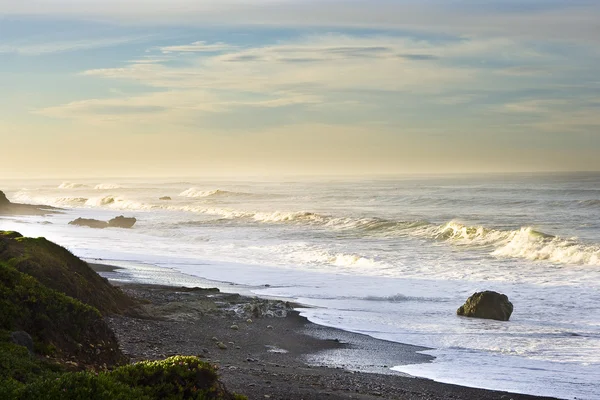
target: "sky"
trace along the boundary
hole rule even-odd
[[[235,0],[0,0],[0,178],[109,176],[334,175],[543,171],[600,171],[600,1],[512,0]]]

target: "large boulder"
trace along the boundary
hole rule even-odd
[[[457,310],[457,315],[468,317],[497,320],[502,321],[508,321],[513,311],[513,304],[509,301],[507,296],[493,291],[485,291],[483,292],[477,292],[467,299],[466,303]]]
[[[84,226],[92,228],[101,229],[107,228],[109,225],[107,222],[98,220],[92,219],[77,218],[76,220],[69,222],[69,225]]]
[[[165,201],[169,201],[173,199],[169,196],[162,196],[164,197],[160,197],[159,200]]]
[[[135,223],[137,222],[136,218],[130,217],[132,218],[128,218],[123,216],[119,216],[117,217],[112,219],[108,222],[108,226],[111,227],[125,228],[127,229],[132,228]]]

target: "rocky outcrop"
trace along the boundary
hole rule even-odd
[[[172,198],[168,196],[162,196],[164,197],[160,197],[159,200],[165,201],[169,201],[173,199]]]
[[[123,216],[119,216],[117,217],[112,219],[108,222],[108,226],[111,227],[115,227],[128,229],[133,227],[133,225],[137,222],[136,218],[130,217],[132,218],[128,218]]]
[[[69,225],[83,226],[98,229],[103,229],[111,227],[118,228],[130,229],[137,222],[136,218],[130,218],[122,216],[117,216],[119,217],[114,218],[107,222],[98,220],[92,219],[77,218],[76,220],[70,222]]]
[[[467,299],[466,303],[457,310],[457,315],[474,318],[491,319],[501,321],[508,321],[513,311],[513,305],[508,299],[506,295],[491,291],[484,291],[475,293]]]
[[[53,207],[47,206],[33,205],[13,203],[9,201],[5,194],[0,190],[0,215],[45,215],[55,213],[59,211],[60,209]]]
[[[9,205],[11,204],[9,200],[7,198],[5,194],[1,191],[0,192],[0,207]]]

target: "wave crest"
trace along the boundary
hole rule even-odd
[[[63,182],[57,187],[60,189],[67,189],[84,188],[90,187],[84,184],[69,182]]]
[[[467,226],[454,221],[441,225],[415,231],[416,236],[425,236],[437,240],[441,240],[456,245],[470,247],[492,247],[491,255],[499,257],[521,258],[536,261],[547,261],[561,264],[600,265],[600,244],[586,244],[579,242],[575,239],[566,239],[547,234],[530,227],[524,227],[514,230],[499,230],[491,229],[480,226]]]
[[[191,188],[184,191],[179,194],[180,197],[197,198],[207,197],[228,196],[239,196],[248,195],[247,193],[235,192],[217,189],[213,190],[203,190],[196,188]]]
[[[91,198],[86,201],[85,205],[88,206],[95,207],[99,207],[111,205],[115,203],[120,200],[120,199],[114,196],[104,196],[106,197],[101,197]]]
[[[528,227],[519,230],[510,232],[507,239],[491,254],[495,256],[506,257],[523,258],[536,261],[549,261],[554,263],[571,264],[600,265],[600,246],[580,243],[573,239],[563,239],[556,237],[545,235],[535,231],[532,228]]]

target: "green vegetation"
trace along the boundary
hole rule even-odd
[[[8,336],[7,332],[2,332],[0,339],[0,382],[7,381],[11,381],[17,383],[26,383],[31,382],[37,379],[41,376],[50,376],[64,371],[64,368],[58,364],[49,362],[30,354],[28,350],[24,347],[8,342]],[[0,396],[3,399],[7,397]]]
[[[195,357],[178,356],[161,361],[139,363],[118,368],[113,371],[96,373],[88,372],[67,373],[60,375],[54,375],[39,379],[29,384],[20,384],[14,380],[5,382],[5,386],[0,384],[0,398],[19,400],[114,400],[130,400],[134,399],[147,400],[163,399],[174,400],[215,400],[219,399],[241,400],[245,397],[228,393],[220,383],[213,367]]]
[[[156,399],[187,400],[212,400],[222,399],[241,400],[245,397],[228,393],[220,382],[214,368],[197,358],[177,356],[165,360],[124,365],[127,360],[120,351],[115,335],[105,322],[96,304],[106,313],[127,308],[135,302],[97,275],[88,265],[63,248],[43,239],[24,238],[18,233],[0,231],[0,400],[152,400]],[[27,348],[11,343],[11,331],[26,331],[34,341],[35,354],[31,354]]]
[[[8,232],[0,231],[0,260],[4,261],[17,270],[33,277],[46,287],[56,290],[95,308],[104,314],[117,313],[123,312],[135,305],[134,301],[109,283],[90,268],[88,264],[72,254],[67,250],[43,238],[25,238],[15,232]]]
[[[0,261],[0,329],[6,331],[26,331],[33,337],[38,353],[52,357],[58,360],[77,360],[77,364],[89,366],[116,365],[127,361],[119,350],[116,337],[102,318],[98,310],[77,300],[44,286],[31,276],[20,272],[5,262]]]

